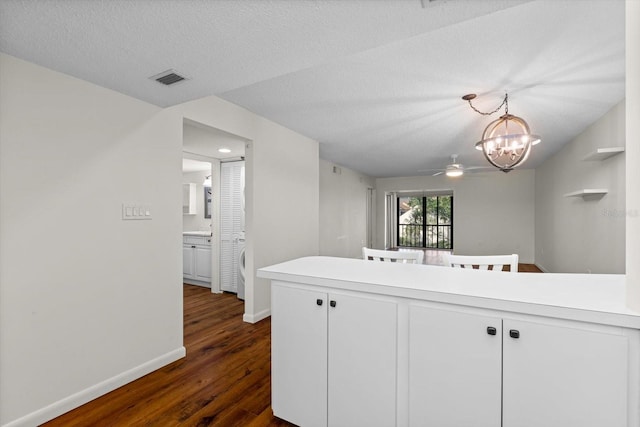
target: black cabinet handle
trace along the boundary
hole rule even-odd
[[[322,299],[318,299],[317,298],[316,303],[318,306],[322,306],[323,305],[323,301]]]
[[[492,335],[496,335],[497,333],[497,331],[495,327],[490,327],[492,326],[488,327],[487,328],[487,334]]]
[[[516,339],[518,339],[520,336],[520,334],[518,330],[511,329],[509,332],[510,337]]]
[[[337,304],[335,300],[331,300],[330,302],[330,306],[332,307],[336,307],[336,303]]]
[[[192,245],[191,248],[196,248],[196,246],[194,245]]]

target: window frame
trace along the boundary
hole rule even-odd
[[[426,193],[419,195],[397,194],[396,227],[397,227],[396,242],[397,247],[411,248],[411,247],[427,249],[432,249],[453,250],[454,244],[454,197],[453,193],[433,192],[435,193]],[[422,204],[422,222],[413,226],[420,226],[421,232],[420,246],[407,246],[401,245],[401,228],[407,224],[400,224],[401,210],[401,200],[407,198],[421,198]],[[449,224],[440,224],[440,209],[441,197],[446,197],[450,198],[450,209],[451,211]],[[427,198],[436,196],[436,224],[428,223],[427,216]],[[449,247],[440,247],[438,238],[440,227],[449,229]],[[436,246],[427,246],[428,241],[427,234],[428,227],[435,227],[436,231]]]

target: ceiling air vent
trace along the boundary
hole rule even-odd
[[[167,71],[160,73],[149,78],[152,79],[162,84],[167,86],[175,84],[181,81],[187,80],[188,78],[179,74],[174,70],[167,70]]]

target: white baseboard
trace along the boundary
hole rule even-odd
[[[184,278],[183,277],[182,282],[186,284],[195,285],[203,287],[210,288],[212,287],[210,282],[201,281],[192,279]]]
[[[266,309],[262,311],[255,314],[249,314],[245,313],[243,316],[243,321],[249,323],[256,323],[270,316],[271,315],[270,310],[271,309]]]
[[[544,273],[549,273],[549,271],[541,265],[537,264],[533,264]]]
[[[58,401],[15,420],[3,425],[2,427],[30,427],[44,423],[57,417],[90,401],[122,386],[181,358],[185,357],[187,351],[183,346],[117,375]]]

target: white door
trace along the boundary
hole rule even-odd
[[[627,361],[627,338],[620,334],[620,329],[611,328],[617,332],[582,330],[574,326],[567,327],[504,319],[503,388],[503,427],[566,427],[570,426],[589,427],[627,427],[627,363],[622,361]]]
[[[210,282],[212,269],[211,266],[211,247],[196,246],[194,250],[195,256],[195,279],[203,281]]]
[[[476,427],[495,427],[501,425],[501,362],[502,320],[498,318],[412,305],[410,309],[409,358],[409,420],[412,427],[428,426],[447,427],[471,426]]]
[[[195,260],[194,257],[194,247],[190,245],[183,245],[183,277],[188,278],[195,278],[195,273],[194,264]]]
[[[345,426],[390,427],[396,425],[397,313],[397,304],[393,301],[381,299],[339,294],[329,294],[328,323],[328,400],[329,426]]]
[[[220,254],[220,284],[223,291],[237,292],[238,270],[238,259],[239,253],[238,240],[244,231],[244,202],[243,198],[244,162],[221,163],[220,194],[220,237],[221,241]]]
[[[327,295],[324,293],[287,287],[272,282],[271,309],[272,335],[271,339],[272,357],[272,408],[275,416],[285,419],[297,425],[306,427],[327,426]]]

